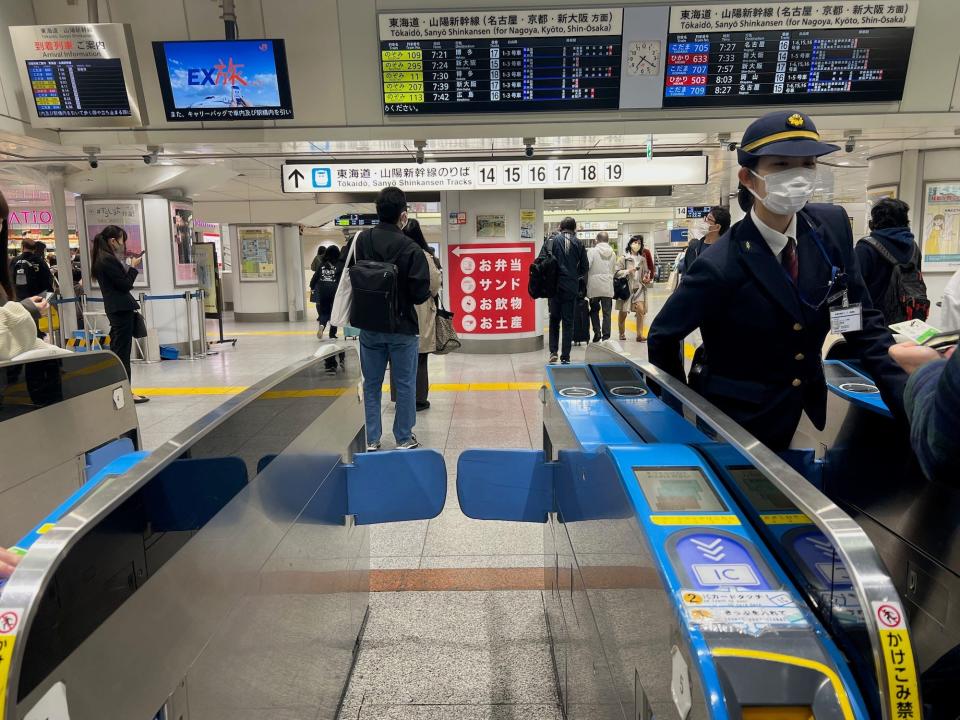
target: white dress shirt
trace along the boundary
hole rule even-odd
[[[751,217],[758,230],[778,260],[782,260],[781,255],[788,243],[789,238],[794,238],[796,245],[797,237],[797,216],[794,214],[784,234],[766,225],[758,216],[755,209],[751,209]]]

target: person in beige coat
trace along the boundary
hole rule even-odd
[[[428,409],[430,405],[428,398],[429,387],[428,356],[436,350],[436,331],[437,297],[442,285],[442,277],[439,263],[426,241],[419,223],[416,219],[411,219],[404,230],[405,234],[417,243],[425,254],[430,274],[430,286],[431,298],[415,307],[419,325],[419,350],[416,389],[416,410],[420,411]]]
[[[422,249],[425,255],[430,275],[430,287],[431,297],[424,302],[415,306],[419,328],[419,350],[416,383],[416,411],[429,410],[430,404],[428,397],[429,389],[428,356],[436,351],[436,332],[437,298],[442,286],[442,275],[439,262],[434,255],[431,247],[427,244],[419,223],[416,219],[410,219],[403,232]],[[391,369],[391,399],[395,401],[395,392],[392,380],[392,367]]]

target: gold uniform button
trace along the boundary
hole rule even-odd
[[[802,383],[802,382],[799,378],[795,378],[792,382],[793,387],[800,387]]]
[[[798,361],[802,361],[805,359],[805,355],[802,353],[797,353],[795,356],[795,360]]]
[[[795,323],[793,326],[793,330],[796,331],[800,331],[804,328],[803,327],[800,323]]]

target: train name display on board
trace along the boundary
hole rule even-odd
[[[836,103],[897,101],[902,98],[919,0],[889,0],[881,4],[849,0],[812,0],[808,2],[699,4],[580,9],[576,8],[436,13],[383,13],[378,16],[383,111],[387,117],[419,114],[652,109],[704,106],[718,107],[788,103]]]
[[[670,31],[667,40],[664,107],[759,105],[781,103],[897,101],[902,98],[917,12],[915,3],[812,2],[784,4],[751,4],[679,6],[671,8]]]
[[[613,186],[655,186],[704,184],[707,180],[707,157],[698,155],[685,155],[647,158],[600,157],[584,159],[493,161],[446,161],[422,164],[406,163],[335,164],[290,162],[284,165],[281,177],[283,193],[303,193],[376,192],[385,187],[397,186],[407,191],[431,191]]]
[[[392,14],[379,16],[380,60],[385,115],[398,115],[422,113],[499,112],[539,110],[616,109],[619,104],[623,9],[580,9]]]

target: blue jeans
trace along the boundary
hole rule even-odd
[[[380,441],[382,432],[381,411],[382,389],[387,363],[391,363],[397,395],[393,432],[398,445],[412,438],[416,417],[415,399],[419,344],[419,336],[412,335],[385,333],[361,330],[359,339],[361,366],[363,382],[366,436],[368,444]]]

